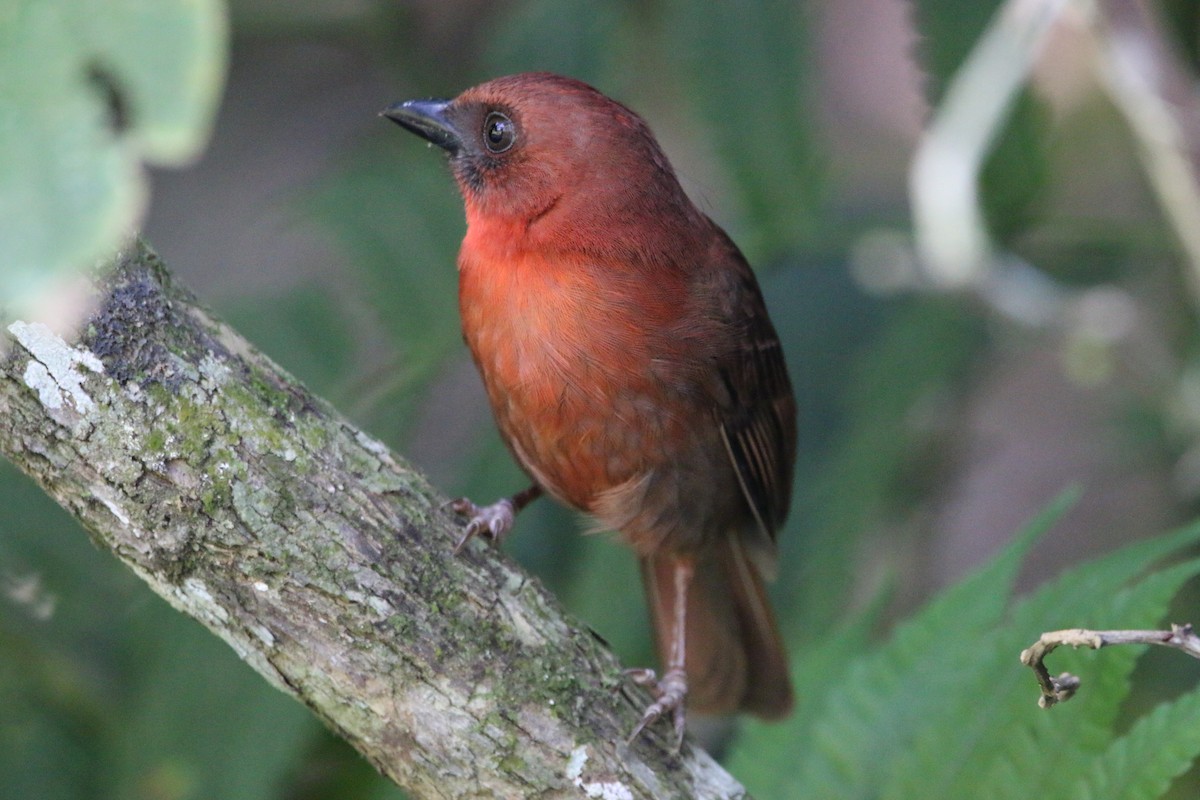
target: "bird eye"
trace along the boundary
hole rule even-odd
[[[505,152],[513,146],[516,136],[516,126],[508,116],[498,112],[490,112],[484,122],[483,130],[484,144],[491,153],[497,154]]]

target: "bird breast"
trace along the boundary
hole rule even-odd
[[[471,251],[467,241],[460,256],[460,307],[465,338],[481,373],[500,431],[517,459],[548,492],[578,509],[595,512],[598,499],[617,488],[640,480],[683,454],[673,453],[677,443],[689,440],[686,426],[696,427],[695,408],[687,401],[697,393],[676,334],[679,329],[682,289],[671,290],[670,281],[648,282],[612,266],[604,268],[577,258],[548,259],[530,254],[509,253],[502,257]]]

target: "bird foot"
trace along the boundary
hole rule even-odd
[[[447,504],[456,514],[469,518],[463,529],[463,534],[453,550],[457,555],[474,536],[482,536],[495,545],[512,529],[515,521],[516,509],[511,499],[504,498],[486,506],[477,506],[467,498],[459,498]]]
[[[668,713],[672,715],[675,737],[674,752],[678,752],[682,744],[685,726],[685,700],[687,693],[687,680],[685,670],[677,668],[669,669],[660,680],[653,669],[626,669],[626,674],[637,684],[648,687],[656,699],[645,711],[641,720],[633,730],[628,739],[630,745],[647,726]]]

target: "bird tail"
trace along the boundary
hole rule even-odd
[[[759,573],[739,536],[728,536],[713,550],[696,557],[661,553],[641,559],[642,574],[662,665],[669,662],[674,636],[676,568],[681,558],[694,559],[694,572],[686,602],[685,652],[689,709],[705,713],[730,713],[741,710],[768,719],[780,719],[790,712],[793,702],[786,652]]]

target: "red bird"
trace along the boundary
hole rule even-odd
[[[638,556],[665,673],[659,681],[650,670],[634,671],[656,696],[631,738],[659,716],[673,714],[677,738],[683,735],[684,705],[712,714],[745,710],[769,719],[785,716],[793,705],[785,652],[762,582],[774,572],[775,535],[788,510],[795,453],[795,404],[780,345],[752,271],[733,241],[689,200],[646,123],[635,113],[580,81],[545,73],[527,73],[491,80],[449,100],[413,100],[391,105],[382,114],[445,150],[465,204],[467,228],[458,259],[460,312],[465,339],[482,377],[503,440],[533,482],[530,489],[482,508],[461,500],[455,508],[471,517],[459,547],[476,534],[498,541],[511,528],[516,512],[544,492],[618,532]]]

